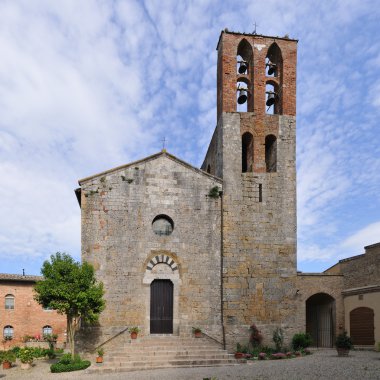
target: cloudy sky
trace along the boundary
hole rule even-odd
[[[65,251],[80,259],[80,210],[73,192],[79,179],[159,151],[165,135],[169,152],[199,167],[202,161],[216,123],[216,46],[221,29],[252,33],[256,21],[258,34],[298,38],[297,132],[298,204],[298,269],[304,271],[322,271],[342,258],[363,253],[363,246],[380,242],[380,121],[380,8],[376,0],[297,0],[181,1],[175,0],[77,1],[1,0],[0,5],[0,257],[0,272],[38,274],[43,260],[56,251]]]

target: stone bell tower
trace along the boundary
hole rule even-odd
[[[247,329],[254,322],[261,330],[267,343],[271,343],[272,332],[277,327],[282,327],[288,339],[297,329],[295,321],[296,239],[296,170],[295,153],[296,131],[295,126],[296,104],[296,65],[297,41],[293,39],[232,32],[226,30],[221,33],[217,48],[218,54],[217,79],[217,112],[218,122],[202,168],[223,179],[223,235],[222,239],[223,293],[222,307],[224,331],[227,345],[231,346],[238,341],[243,342],[247,337]]]

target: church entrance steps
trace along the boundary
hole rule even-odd
[[[136,340],[132,340],[120,343],[119,347],[115,347],[105,348],[104,363],[99,365],[93,365],[85,372],[90,373],[99,373],[116,372],[177,367],[192,367],[236,365],[240,363],[230,354],[219,345],[205,338],[185,338],[173,336],[167,337],[156,337],[148,336]]]

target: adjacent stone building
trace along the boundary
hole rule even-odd
[[[367,285],[369,306],[379,284],[379,253],[366,254],[361,261],[363,276],[355,276],[346,260],[322,274],[297,274],[296,255],[296,75],[297,41],[293,39],[231,32],[226,30],[221,33],[218,44],[217,89],[217,126],[200,170],[163,151],[147,158],[82,179],[76,193],[82,212],[82,258],[95,266],[97,278],[105,284],[106,309],[100,317],[99,326],[83,329],[82,344],[93,347],[120,333],[130,326],[139,326],[143,335],[160,334],[190,335],[193,327],[200,327],[207,335],[231,348],[238,342],[247,342],[250,324],[254,323],[262,330],[266,344],[270,344],[273,330],[282,326],[288,342],[294,333],[307,330],[312,333],[316,345],[331,346],[335,335],[348,324],[344,307],[357,307],[348,299],[359,290],[347,290]],[[367,260],[374,267],[369,281]]]

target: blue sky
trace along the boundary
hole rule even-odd
[[[345,257],[363,253],[363,247],[380,241],[380,147],[379,142],[380,122],[380,8],[376,0],[312,1],[299,0],[231,1],[131,1],[5,1],[0,2],[0,272],[38,274],[43,261],[56,251],[65,251],[80,260],[80,210],[73,192],[78,179],[147,156],[160,150],[165,135],[169,152],[199,167],[202,162],[216,122],[216,46],[220,31],[226,27],[233,31],[252,32],[256,21],[258,34],[298,38],[297,120],[298,269],[304,271],[321,271]]]

